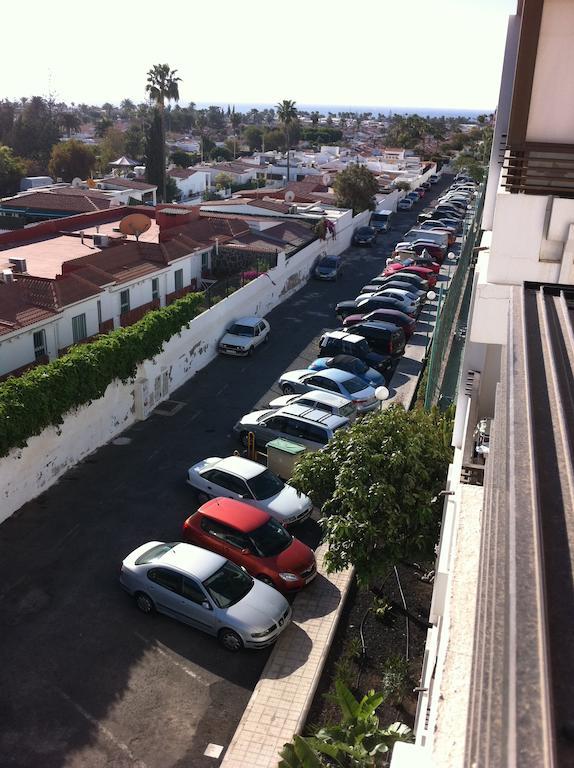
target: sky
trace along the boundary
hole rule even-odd
[[[351,106],[356,105],[492,110],[497,103],[508,16],[516,11],[516,0],[316,0],[290,0],[286,4],[265,0],[216,0],[161,4],[154,0],[103,0],[88,4],[70,0],[27,0],[24,12],[18,3],[2,4],[3,41],[0,74],[0,99],[53,94],[56,101],[93,104],[118,103],[126,97],[138,103],[145,100],[146,73],[155,63],[166,63],[180,75],[180,103],[274,104],[286,98],[302,104]]]

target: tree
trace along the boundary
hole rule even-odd
[[[2,100],[0,103],[0,144],[4,144],[9,145],[11,142],[15,113],[15,104],[7,100]]]
[[[144,155],[145,151],[145,134],[141,127],[136,124],[132,124],[127,130],[124,135],[125,153],[128,157],[139,161]]]
[[[153,112],[152,119],[148,129],[146,145],[146,175],[147,181],[151,184],[157,185],[158,189],[164,188],[165,176],[165,165],[162,154],[163,140],[163,131],[161,117],[159,109],[155,108]]]
[[[319,122],[320,117],[320,113],[317,111],[312,111],[310,114],[310,118],[313,126],[317,126]]]
[[[25,162],[20,158],[15,156],[11,148],[0,144],[0,196],[11,195],[17,193],[19,188],[19,183],[22,177],[25,176],[26,170]]]
[[[94,134],[96,138],[103,138],[106,134],[109,129],[113,127],[113,121],[107,117],[103,117],[95,124]]]
[[[249,147],[250,151],[260,150],[262,146],[262,139],[263,133],[262,129],[256,126],[247,126],[243,132],[243,138],[247,143]]]
[[[353,164],[336,176],[333,186],[336,195],[337,207],[352,208],[354,215],[364,210],[375,210],[375,196],[378,191],[378,185],[374,175],[366,167]]]
[[[329,547],[325,560],[328,571],[339,571],[353,565],[360,583],[372,586],[384,579],[391,567],[402,561],[419,561],[431,558],[439,534],[442,505],[437,497],[445,484],[447,468],[452,455],[450,444],[451,418],[435,409],[429,413],[423,410],[406,411],[400,406],[393,406],[339,431],[323,451],[305,454],[296,464],[291,484],[310,496],[316,506],[322,508],[324,534]]]
[[[159,112],[161,132],[161,147],[154,147],[155,150],[160,149],[161,157],[161,184],[159,187],[162,191],[162,200],[165,201],[166,195],[165,152],[165,101],[179,101],[179,88],[178,84],[182,79],[176,76],[177,70],[171,70],[168,64],[156,64],[147,73],[147,81],[146,90],[151,98],[155,103]]]
[[[92,148],[76,140],[72,139],[58,144],[53,147],[49,163],[49,169],[50,175],[54,178],[60,177],[65,181],[69,182],[76,177],[83,179],[89,177],[96,164],[96,160],[94,152]]]
[[[169,157],[170,162],[181,168],[187,168],[198,163],[199,161],[199,155],[196,153],[189,153],[182,150],[174,150]]]
[[[224,146],[214,146],[209,153],[209,158],[214,161],[219,162],[225,162],[233,160],[233,151],[228,148]]]
[[[41,97],[35,96],[25,103],[21,113],[15,122],[13,127],[11,145],[15,153],[21,157],[36,161],[38,168],[46,172],[52,148],[59,141],[60,132],[53,116],[50,104]]]
[[[217,190],[221,190],[230,188],[233,183],[233,177],[229,174],[222,172],[215,176],[214,182]]]
[[[168,175],[166,182],[166,202],[174,202],[179,200],[181,196],[181,192],[174,178]]]
[[[125,154],[125,134],[118,128],[112,127],[108,129],[103,140],[98,144],[98,153],[99,167],[102,173],[107,173],[110,163],[116,160],[120,157]]]
[[[57,118],[59,126],[66,131],[66,135],[70,138],[72,132],[76,132],[79,130],[81,123],[80,119],[77,114],[70,112],[63,112],[58,114]]]
[[[121,101],[120,106],[120,113],[123,118],[127,119],[131,119],[134,117],[136,109],[135,104],[130,99],[126,98]]]
[[[455,170],[465,172],[473,178],[477,182],[481,182],[484,177],[484,167],[477,161],[473,155],[461,154],[450,163]]]
[[[290,100],[284,100],[276,105],[277,116],[283,128],[285,136],[287,156],[287,181],[291,180],[290,179],[290,134],[293,126],[297,120],[297,111],[295,102]]]

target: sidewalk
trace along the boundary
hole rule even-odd
[[[323,560],[327,549],[325,544],[317,548],[318,575],[314,582],[295,599],[293,606],[293,623],[278,640],[267,663],[221,764],[221,768],[276,768],[283,745],[291,740],[294,734],[301,733],[318,684],[353,576],[353,569],[326,576]]]

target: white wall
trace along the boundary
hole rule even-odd
[[[104,397],[67,415],[59,428],[50,427],[40,435],[31,438],[25,448],[12,450],[9,455],[0,459],[0,486],[3,495],[0,511],[0,522],[55,483],[66,471],[99,447],[118,435],[135,422],[134,393],[138,381],[145,379],[153,383],[155,376],[165,370],[169,371],[169,393],[171,393],[212,360],[217,353],[216,346],[225,325],[238,316],[249,314],[264,315],[303,286],[317,257],[321,252],[340,253],[348,247],[353,230],[367,222],[370,212],[366,211],[356,217],[337,236],[337,240],[315,241],[288,260],[280,253],[278,266],[268,272],[275,285],[265,276],[261,276],[193,320],[190,325],[166,344],[162,353],[139,367],[135,378],[128,383],[114,382],[107,388]]]

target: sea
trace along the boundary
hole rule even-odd
[[[395,114],[406,115],[417,114],[424,117],[463,117],[472,119],[481,114],[490,114],[495,110],[491,108],[475,109],[428,107],[383,106],[369,105],[349,105],[339,104],[333,105],[300,103],[296,102],[297,109],[301,111],[319,111],[323,116],[329,113],[336,114],[342,112],[371,113],[375,116],[380,114],[384,115]],[[277,104],[253,103],[232,103],[215,101],[209,103],[197,102],[196,107],[200,109],[204,109],[210,106],[219,106],[226,110],[228,106],[234,107],[236,111],[244,113],[254,108],[259,110],[275,108]]]

